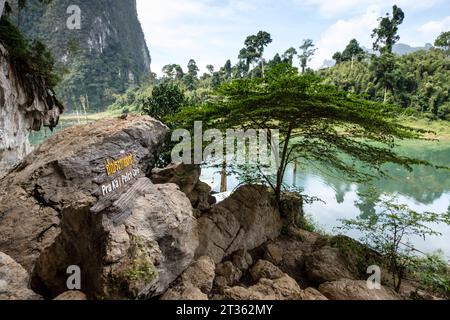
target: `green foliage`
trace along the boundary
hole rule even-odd
[[[415,276],[425,287],[430,289],[436,292],[445,294],[450,296],[450,266],[448,261],[446,261],[442,252],[440,251],[435,253],[427,256],[423,258],[416,258],[414,262],[414,270]]]
[[[152,96],[143,101],[143,106],[142,108],[144,113],[153,117],[157,119],[162,120],[166,117],[174,114],[179,111],[179,110],[186,100],[184,94],[180,88],[175,84],[171,82],[165,82],[153,88]]]
[[[382,199],[377,203],[381,210],[375,215],[361,216],[356,219],[341,220],[342,225],[337,229],[343,231],[356,230],[362,234],[361,239],[366,245],[382,254],[391,273],[394,286],[397,292],[400,292],[402,281],[408,269],[412,268],[415,260],[415,254],[419,251],[408,241],[411,236],[421,237],[424,241],[428,236],[436,236],[441,234],[433,230],[429,225],[431,223],[441,223],[450,224],[450,216],[447,214],[438,214],[429,212],[421,213],[412,210],[406,206],[398,204],[396,198]]]
[[[302,73],[305,73],[308,63],[317,50],[311,39],[306,39],[300,47],[301,52],[300,53],[298,57],[299,57]]]
[[[264,181],[272,187],[278,199],[281,195],[283,178],[288,164],[294,160],[314,161],[335,169],[358,181],[366,180],[374,175],[368,170],[357,170],[353,162],[358,161],[364,164],[363,168],[376,170],[378,175],[384,173],[381,167],[382,163],[393,162],[409,168],[414,164],[428,164],[427,162],[398,156],[394,150],[395,139],[417,138],[421,135],[415,130],[395,123],[396,107],[366,101],[328,85],[323,84],[319,78],[311,74],[299,75],[296,69],[286,64],[281,64],[271,69],[265,78],[239,79],[223,85],[216,93],[213,99],[203,104],[182,109],[176,116],[171,118],[175,126],[188,128],[192,126],[194,121],[202,121],[204,128],[226,129],[231,128],[256,128],[279,129],[282,140],[279,167],[275,177],[264,176]],[[376,141],[379,145],[371,144]]]
[[[450,31],[446,32],[444,32],[440,34],[440,35],[435,41],[434,45],[439,48],[440,48],[445,51],[449,56],[450,54]]]
[[[361,48],[357,40],[356,39],[352,39],[343,52],[337,52],[333,57],[337,64],[348,61],[360,61],[365,58],[366,54],[365,49]]]
[[[374,101],[385,101],[396,104],[405,109],[422,113],[433,119],[449,119],[450,89],[450,62],[444,51],[433,49],[427,51],[420,51],[399,57],[388,54],[374,58],[370,61],[355,62],[353,66],[347,61],[320,72],[325,83],[334,85],[341,89],[360,95]]]
[[[401,8],[394,5],[392,11],[392,17],[388,12],[385,17],[381,17],[379,20],[379,26],[373,30],[372,37],[376,39],[373,45],[373,49],[382,53],[392,53],[392,49],[394,44],[398,42],[400,38],[398,34],[398,27],[402,24],[405,17],[404,13]]]
[[[3,16],[0,21],[0,41],[7,49],[17,68],[22,70],[24,74],[29,73],[38,77],[42,77],[48,86],[51,87],[55,86],[59,80],[55,68],[55,62],[52,55],[43,43],[37,40],[30,42],[25,38],[17,27],[13,24],[12,24],[7,16]]]

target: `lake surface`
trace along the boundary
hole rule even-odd
[[[361,195],[370,185],[354,183],[347,181],[342,177],[332,176],[325,173],[321,168],[299,164],[295,177],[292,168],[288,169],[284,181],[286,185],[302,188],[304,194],[317,197],[324,201],[305,206],[305,211],[319,228],[332,234],[334,228],[340,224],[339,219],[355,218],[362,214],[373,214],[377,211],[370,199],[366,199]],[[414,168],[412,172],[394,165],[387,166],[391,178],[376,179],[371,185],[380,193],[398,196],[398,201],[403,204],[407,204],[411,209],[422,212],[433,212],[442,213],[450,210],[450,172],[422,166]],[[450,141],[434,142],[424,142],[409,142],[398,148],[400,153],[406,156],[415,157],[440,165],[450,166]],[[429,237],[425,242],[421,239],[410,239],[420,250],[430,253],[439,249],[443,250],[447,258],[450,259],[450,226],[436,225],[432,227],[444,235],[436,237]],[[34,133],[30,137],[31,144],[36,146],[56,132],[75,125],[86,123],[84,119],[79,120],[62,120],[53,133],[47,129]],[[214,191],[219,192],[221,179],[220,170],[216,168],[203,168],[202,180],[215,185]],[[227,178],[229,192],[239,185],[239,176],[232,175]],[[358,239],[358,233],[348,234]],[[357,205],[357,201],[363,204]]]
[[[290,186],[294,185],[303,189],[303,193],[309,196],[315,196],[324,201],[306,205],[305,212],[321,230],[332,233],[334,228],[340,225],[339,219],[353,219],[362,214],[376,214],[377,209],[370,200],[361,195],[370,187],[375,188],[376,192],[398,197],[398,202],[407,205],[412,209],[419,212],[431,212],[442,213],[450,211],[450,172],[422,166],[415,167],[412,172],[395,165],[387,165],[386,168],[389,172],[390,178],[377,179],[370,184],[362,184],[346,181],[344,177],[338,177],[327,174],[320,167],[304,166],[298,165],[297,173],[294,177],[293,168],[288,168],[284,181],[286,185]],[[450,165],[450,141],[436,142],[409,142],[398,149],[401,154],[426,160],[439,165]],[[439,249],[443,250],[447,258],[450,259],[450,226],[444,225],[431,225],[435,231],[441,232],[443,236],[429,237],[424,241],[419,238],[409,239],[419,250],[430,253]],[[221,177],[220,170],[215,168],[203,168],[202,179],[215,185],[214,191],[219,192]],[[227,182],[230,191],[238,186],[240,182],[236,174],[228,177]],[[358,239],[358,233],[349,233],[348,235]]]

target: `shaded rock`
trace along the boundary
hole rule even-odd
[[[162,295],[161,300],[185,300],[190,301],[195,300],[193,301],[202,300],[208,300],[208,296],[204,293],[198,288],[191,285],[187,285],[189,286],[184,286],[176,287],[172,288],[165,292],[163,296]]]
[[[367,286],[367,282],[359,280],[342,279],[337,281],[325,283],[319,286],[319,291],[330,300],[401,300],[401,297],[392,290],[388,288],[384,287],[378,290],[370,290]]]
[[[301,300],[328,300],[327,297],[326,297],[316,289],[310,287],[304,290],[300,293]]]
[[[66,291],[67,266],[80,266],[83,292],[90,298],[123,298],[152,297],[160,294],[192,263],[195,249],[198,245],[197,226],[189,199],[173,184],[155,186],[149,179],[143,177],[150,173],[168,129],[159,122],[148,117],[130,116],[126,119],[107,119],[88,125],[71,128],[55,135],[28,156],[21,165],[0,181],[0,249],[17,261],[30,273],[32,289],[48,298],[52,298]],[[119,182],[109,192],[103,187],[112,185],[114,181]]]
[[[201,181],[199,181],[194,188],[193,191],[188,194],[187,195],[191,203],[195,210],[197,218],[206,212],[211,209],[211,208],[216,202],[216,198],[211,195],[211,191],[212,191],[211,187],[207,184]]]
[[[280,264],[283,260],[283,249],[279,246],[278,245],[273,243],[269,243],[266,247],[264,255],[264,257],[267,261],[271,262],[276,265]]]
[[[39,131],[43,126],[53,129],[58,124],[59,118],[64,109],[61,103],[57,100],[53,91],[41,77],[34,76],[30,73],[25,73],[17,68],[13,62],[6,49],[0,43],[0,178],[6,175],[8,171],[17,165],[32,149],[29,140],[29,134],[33,131]]]
[[[200,176],[201,172],[200,166],[196,165],[185,164],[181,163],[182,164],[172,164],[164,168],[156,168],[152,170],[151,177],[152,182],[156,184],[163,184],[172,183],[177,184],[180,188],[180,190],[186,194],[190,194],[192,192],[199,181]]]
[[[194,287],[198,288],[204,293],[208,294],[212,289],[215,276],[215,262],[209,257],[205,256],[200,258],[185,270],[181,277],[183,283],[185,284],[190,283]]]
[[[217,274],[216,282],[216,286],[220,287],[231,286],[232,286],[239,282],[243,274],[241,270],[234,266],[232,262],[228,261],[217,265],[216,270],[216,276]]]
[[[213,207],[209,212],[198,219],[200,244],[195,256],[201,256],[206,255],[212,257],[216,263],[222,261],[225,256],[229,256],[240,249],[251,250],[258,247],[268,241],[277,238],[281,232],[282,222],[280,215],[271,195],[265,186],[252,186],[250,185],[241,187],[228,198]]]
[[[225,299],[234,300],[300,300],[302,291],[296,281],[287,275],[283,275],[280,278],[273,280],[262,278],[256,285],[246,288],[239,286],[223,290]]]
[[[196,217],[200,217],[202,213],[210,209],[212,205],[216,203],[216,199],[211,194],[211,187],[207,184],[199,180],[201,173],[200,166],[196,165],[182,164],[172,164],[165,168],[152,169],[151,180],[156,184],[174,183],[178,185],[181,191],[187,195],[194,209],[194,213]]]
[[[320,283],[342,279],[354,279],[354,273],[348,263],[344,258],[339,249],[325,246],[309,254],[305,260],[305,269],[306,275],[309,281],[320,284]]]
[[[283,276],[283,272],[281,270],[271,263],[267,261],[263,260],[259,260],[252,268],[250,271],[250,273],[254,281],[258,281],[262,278],[272,279],[277,279],[282,277]]]
[[[67,291],[53,299],[55,300],[64,301],[82,301],[87,300],[87,297],[83,292],[79,291]]]
[[[29,276],[25,269],[12,259],[12,258],[1,252],[0,253],[0,300],[37,300],[41,299],[41,297],[28,288],[29,282]]]
[[[248,270],[251,265],[253,264],[253,260],[250,254],[245,250],[240,250],[233,254],[232,261],[234,266],[235,266],[239,269],[244,272]]]

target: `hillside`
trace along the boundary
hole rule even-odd
[[[67,27],[67,19],[72,15],[67,13],[68,7],[73,4],[71,0],[54,0],[47,6],[43,6],[32,0],[20,15],[13,15],[21,28],[30,39],[40,39],[47,45],[57,61],[59,69],[64,72],[63,80],[56,89],[58,95],[66,106],[69,112],[79,109],[83,111],[83,104],[91,112],[104,110],[110,103],[112,94],[125,92],[128,88],[139,84],[150,71],[151,59],[140,24],[137,17],[136,4],[135,0],[102,0],[94,1],[82,0],[77,3],[81,11],[81,28],[72,30]]]
[[[406,109],[422,112],[431,118],[450,119],[450,58],[441,50],[432,49],[428,51],[423,50],[401,56],[397,56],[395,60],[395,70],[392,75],[393,89],[388,94],[388,101],[399,105]],[[364,95],[371,100],[383,101],[384,91],[383,87],[377,84],[373,66],[369,60],[360,62],[344,62],[320,72],[326,82],[345,90]]]

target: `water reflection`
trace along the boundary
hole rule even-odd
[[[305,211],[325,230],[330,232],[339,224],[338,219],[344,219],[355,218],[360,215],[374,215],[377,211],[375,204],[381,194],[397,195],[400,203],[408,205],[411,209],[421,212],[425,211],[442,213],[450,210],[450,171],[438,170],[432,167],[416,166],[411,172],[396,165],[387,165],[383,168],[389,172],[390,178],[383,178],[377,179],[368,184],[353,183],[336,174],[326,174],[324,168],[302,165],[299,162],[295,176],[293,166],[288,168],[283,182],[288,186],[295,186],[304,190],[305,194],[318,197],[326,203],[316,202],[306,207]],[[398,149],[402,155],[413,157],[429,161],[437,165],[450,165],[450,142],[415,142],[404,145]],[[426,242],[419,239],[410,239],[421,251],[431,252],[441,248],[450,259],[450,226],[432,226],[437,231],[442,233],[443,237],[429,237]],[[212,168],[204,168],[202,179],[213,184],[216,192],[220,191],[220,184],[221,178],[220,169]],[[228,176],[228,186],[232,189],[239,185],[240,181],[237,175]],[[375,196],[368,196],[366,192],[370,189],[376,190]],[[352,235],[358,237],[357,233]]]

